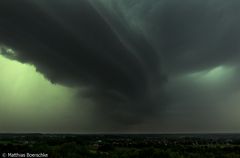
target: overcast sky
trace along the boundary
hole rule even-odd
[[[240,132],[240,79],[239,66],[240,36],[240,2],[236,0],[136,0],[41,0],[1,0],[0,5],[0,127],[0,132],[137,132]]]

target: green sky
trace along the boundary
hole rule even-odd
[[[53,84],[49,81],[41,74],[37,72],[35,67],[31,65],[20,63],[16,61],[8,59],[0,55],[0,88],[1,92],[0,99],[0,124],[1,132],[78,132],[84,132],[93,131],[104,129],[104,126],[96,125],[98,121],[94,120],[94,106],[88,99],[79,97],[77,89],[65,87],[57,84]],[[141,124],[132,127],[129,131],[135,131],[142,128],[146,128],[152,131],[174,131],[176,127],[180,131],[184,131],[190,127],[197,126],[196,131],[200,131],[205,129],[207,125],[202,120],[205,116],[208,120],[211,115],[212,120],[207,123],[214,124],[213,129],[207,127],[210,130],[228,131],[229,130],[238,129],[239,118],[238,114],[239,108],[237,103],[239,102],[239,92],[227,95],[224,92],[231,82],[231,78],[234,74],[236,70],[232,67],[224,66],[219,66],[209,70],[187,74],[178,77],[174,80],[169,81],[170,88],[167,85],[168,93],[173,96],[176,96],[172,105],[165,108],[164,113],[160,113],[157,117],[145,121]],[[215,106],[209,104],[218,100],[220,95],[229,96],[220,104]],[[190,106],[187,102],[185,94],[193,99],[196,95],[195,103]],[[156,121],[163,125],[155,128]],[[187,94],[184,88],[191,89]],[[210,102],[205,102],[201,103],[201,99],[203,101],[210,100]],[[187,104],[177,105],[182,102]],[[198,108],[203,109],[203,111],[199,111]],[[204,113],[204,107],[207,107],[206,110]],[[224,106],[228,103],[228,107]],[[193,112],[198,110],[198,113]],[[210,93],[216,93],[216,95]],[[183,109],[188,109],[187,111]],[[189,117],[192,119],[187,119]]]
[[[20,63],[16,61],[8,59],[0,55],[0,91],[0,124],[1,132],[5,131],[34,132],[46,131],[61,132],[67,132],[76,131],[76,128],[81,129],[81,127],[85,127],[86,119],[90,107],[85,105],[86,103],[83,98],[80,105],[78,99],[78,105],[76,105],[76,96],[77,90],[65,87],[57,84],[53,84],[44,78],[43,75],[37,72],[34,66]]]

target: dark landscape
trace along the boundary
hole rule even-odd
[[[0,139],[0,151],[3,158],[3,153],[7,154],[11,153],[13,157],[19,157],[23,154],[29,153],[34,154],[45,154],[45,157],[57,158],[204,158],[240,158],[240,134],[105,134],[93,134],[89,135],[73,134],[1,134]],[[9,156],[5,155],[5,157],[11,157],[9,154]],[[44,157],[40,155],[39,157]]]

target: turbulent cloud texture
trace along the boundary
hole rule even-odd
[[[130,25],[106,11],[102,14],[88,0],[56,1],[33,1],[25,0],[23,1],[13,1],[9,2],[5,1],[1,1],[0,28],[0,40],[3,45],[12,49],[17,53],[16,59],[23,62],[34,64],[39,72],[43,73],[48,79],[54,83],[59,83],[71,86],[85,86],[89,88],[85,95],[89,95],[101,106],[98,110],[103,111],[107,114],[106,110],[117,108],[118,114],[113,115],[126,118],[125,112],[135,116],[137,107],[143,112],[151,111],[151,89],[153,82],[162,82],[160,76],[160,71],[159,57],[143,35],[130,28]]]
[[[184,120],[185,126],[190,128],[194,124],[200,128],[197,123],[200,119],[193,115],[199,111],[207,111],[205,119],[210,117],[212,108],[222,107],[223,102],[221,98],[224,98],[226,104],[236,105],[237,100],[232,94],[238,94],[239,64],[240,34],[239,30],[240,26],[240,2],[236,0],[225,1],[221,0],[185,0],[181,1],[173,0],[101,0],[97,1],[91,0],[42,0],[0,1],[0,43],[4,48],[3,55],[26,63],[30,63],[36,66],[37,70],[53,83],[57,83],[73,87],[85,87],[86,90],[79,92],[80,96],[90,97],[98,106],[95,107],[96,115],[111,124],[127,126],[127,125],[138,124],[142,121],[149,122],[149,115],[155,124],[164,124],[164,120],[179,120],[180,114],[182,118],[192,117],[193,122]],[[233,97],[234,102],[227,103]],[[16,54],[11,54],[10,47]],[[181,115],[185,112],[185,117]],[[174,125],[179,124],[175,121]]]

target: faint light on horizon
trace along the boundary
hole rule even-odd
[[[70,118],[74,113],[73,106],[74,108],[76,91],[73,89],[56,84],[53,84],[45,78],[42,74],[38,73],[33,65],[25,64],[19,62],[14,60],[9,59],[4,56],[0,55],[0,127],[1,127],[0,131],[4,130],[9,131],[19,131],[30,130],[51,129],[58,128],[63,125],[63,121],[61,121],[64,116]]]
[[[235,68],[233,67],[227,66],[223,66],[221,65],[208,70],[201,71],[188,74],[185,77],[192,80],[199,82],[205,83],[216,84],[224,82],[228,80],[233,76],[235,72]]]
[[[41,96],[45,96],[46,98],[46,93],[51,96],[52,95],[64,95],[66,96],[71,90],[71,89],[60,85],[54,84],[51,83],[51,82],[44,78],[44,76],[36,71],[36,68],[32,65],[24,64],[17,61],[8,59],[3,56],[0,55],[0,68],[1,66],[0,73],[0,87],[2,95],[7,93],[9,97],[14,97],[14,100],[20,102],[24,102],[24,100],[29,100],[30,98],[37,97],[34,99],[38,100],[42,97]],[[39,93],[43,94],[39,95]]]
[[[77,130],[87,126],[90,121],[91,123],[92,109],[93,106],[90,100],[80,97],[79,94],[80,88],[71,88],[58,84],[53,84],[45,78],[43,74],[37,72],[35,66],[18,62],[19,61],[9,59],[0,53],[0,132],[6,131],[11,132],[36,131],[34,132],[57,131],[67,132]]]

